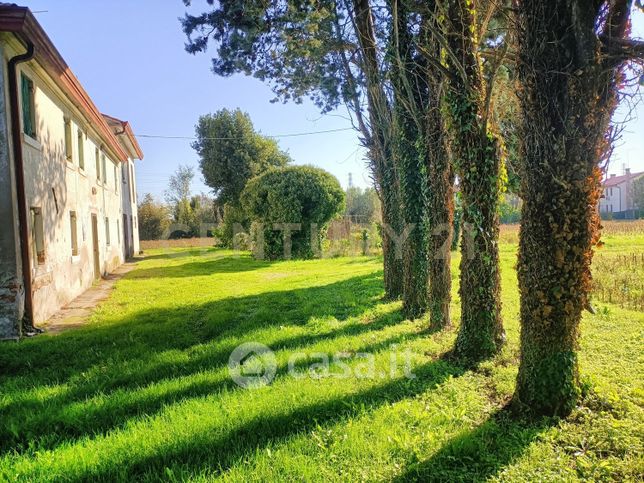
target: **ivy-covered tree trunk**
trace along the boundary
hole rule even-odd
[[[477,25],[473,3],[468,0],[451,0],[449,4],[447,27],[447,37],[449,49],[448,62],[450,73],[450,87],[447,94],[447,101],[449,110],[454,164],[459,177],[462,199],[462,226],[460,290],[461,302],[461,324],[455,347],[456,354],[465,359],[475,361],[495,354],[503,344],[505,337],[501,318],[499,258],[498,247],[499,222],[497,212],[500,184],[501,153],[498,138],[488,129],[488,122],[485,88],[478,51]]]
[[[415,127],[414,123],[402,109],[397,106],[395,137],[397,170],[400,178],[400,187],[404,228],[408,234],[404,242],[403,261],[403,311],[406,317],[411,318],[419,317],[428,309],[428,285],[429,281],[428,264],[427,213],[427,172],[426,151],[423,147],[423,137]]]
[[[580,393],[577,359],[579,324],[583,308],[587,303],[591,280],[592,247],[598,238],[599,223],[597,209],[601,179],[599,165],[609,150],[608,128],[616,103],[616,85],[620,76],[620,59],[610,46],[622,40],[626,34],[631,1],[614,1],[604,9],[604,2],[577,0],[522,0],[517,8],[519,61],[519,75],[522,85],[520,98],[524,114],[522,145],[524,160],[522,172],[522,193],[523,201],[518,270],[521,299],[521,358],[514,401],[537,414],[564,415],[574,408]]]
[[[394,105],[393,128],[393,146],[400,183],[401,204],[406,235],[403,256],[403,311],[406,317],[413,318],[419,317],[427,310],[428,304],[429,275],[428,271],[427,202],[427,150],[425,144],[425,103],[427,95],[427,86],[419,60],[414,58],[417,54],[409,29],[409,16],[406,1],[391,2],[392,23],[391,50],[392,65],[390,76],[392,81]]]
[[[428,63],[426,69],[428,89],[428,99],[426,113],[426,144],[427,154],[428,215],[429,263],[429,298],[430,324],[433,329],[440,329],[450,325],[451,279],[451,251],[454,217],[454,175],[447,147],[446,127],[443,112],[443,75],[432,63]],[[428,33],[426,51],[436,59],[440,58],[441,48],[440,43],[430,33],[439,29],[436,2],[428,2],[427,7],[430,11],[425,20]]]
[[[428,168],[428,206],[429,228],[429,299],[430,323],[432,328],[438,329],[450,326],[451,276],[451,250],[453,229],[454,207],[454,200],[453,187],[454,179],[450,161],[445,145],[444,129],[438,107],[431,108],[427,116],[439,118],[428,121],[428,126],[436,126],[428,129],[427,143],[429,155]]]
[[[391,156],[385,156],[385,159],[374,161],[377,189],[381,203],[382,227],[381,231],[383,254],[383,266],[385,297],[389,300],[396,300],[401,298],[403,294],[403,265],[402,248],[397,245],[398,241],[397,237],[403,232],[403,224],[399,188],[396,174]]]

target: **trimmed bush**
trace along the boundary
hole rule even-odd
[[[321,245],[330,221],[345,209],[345,194],[336,178],[324,170],[310,166],[291,166],[272,169],[250,180],[241,195],[242,205],[253,223],[251,234],[255,255],[259,258],[277,259],[282,258],[312,258],[320,254]],[[285,232],[291,231],[290,242],[285,244]]]

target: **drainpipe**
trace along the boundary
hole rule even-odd
[[[29,235],[23,159],[19,105],[18,96],[17,65],[33,58],[34,54],[34,46],[30,41],[26,41],[28,52],[12,57],[8,63],[9,96],[11,119],[12,141],[17,193],[22,270],[25,296],[25,314],[22,325],[33,326],[33,303],[32,280],[29,245]]]

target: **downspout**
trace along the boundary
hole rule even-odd
[[[13,57],[8,63],[9,97],[10,107],[12,139],[16,182],[19,222],[19,230],[23,279],[25,296],[25,314],[23,320],[23,326],[32,327],[34,319],[31,265],[30,260],[28,222],[23,159],[19,105],[18,98],[17,65],[32,59],[34,55],[34,44],[27,40],[27,52]]]

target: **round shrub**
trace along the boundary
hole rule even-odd
[[[312,258],[320,253],[321,245],[330,221],[345,209],[345,195],[337,179],[329,173],[319,168],[308,166],[290,166],[270,170],[250,180],[241,195],[242,205],[253,223],[251,232],[256,256],[270,259],[287,258]],[[291,231],[291,243],[285,245],[284,231]]]

